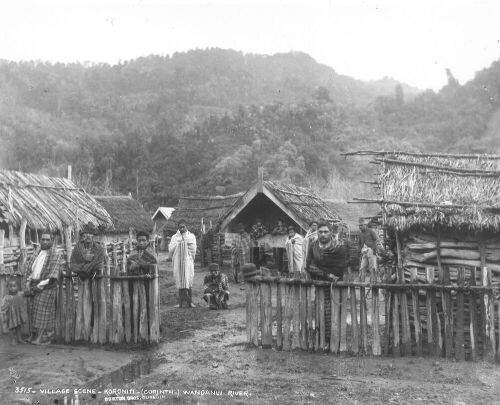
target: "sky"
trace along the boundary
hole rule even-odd
[[[104,62],[112,64],[150,54],[170,55],[176,52],[214,47],[234,49],[246,53],[270,54],[293,51],[305,52],[320,63],[330,66],[338,73],[364,80],[375,80],[387,76],[420,88],[437,90],[446,84],[445,68],[449,68],[461,84],[472,79],[477,71],[487,67],[500,57],[500,0],[311,0],[307,1],[249,0],[176,0],[3,0],[0,4],[0,59],[15,61],[36,60],[55,62]]]

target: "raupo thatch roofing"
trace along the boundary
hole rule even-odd
[[[128,233],[131,227],[135,231],[141,231],[152,232],[153,230],[154,223],[150,215],[143,207],[140,202],[134,199],[130,196],[125,196],[94,196],[95,199],[104,207],[111,217],[113,224],[113,229],[108,230],[108,233]]]
[[[260,194],[264,195],[268,198],[299,225],[305,230],[309,228],[309,222],[312,220],[317,220],[321,219],[336,223],[342,222],[340,216],[327,205],[325,201],[309,189],[289,184],[284,184],[273,181],[262,181],[262,183],[258,182],[237,200],[234,204],[224,215],[221,222],[221,228],[225,229],[250,202]]]
[[[193,233],[199,234],[201,229],[202,219],[207,230],[211,224],[215,228],[222,216],[235,202],[242,194],[242,193],[225,196],[196,196],[180,197],[178,205],[173,212],[165,224],[165,229],[170,233],[175,233],[177,230],[177,222],[182,219],[186,221],[188,230]]]
[[[38,230],[49,229],[53,231],[62,229],[66,226],[79,227],[90,222],[97,227],[106,228],[112,226],[111,218],[103,207],[92,197],[86,193],[84,189],[78,188],[70,179],[44,176],[13,171],[0,170],[0,221],[9,223],[16,227],[25,219],[29,228]]]

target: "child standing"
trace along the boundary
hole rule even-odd
[[[8,294],[3,297],[0,306],[2,322],[9,331],[12,339],[11,344],[15,345],[19,342],[21,342],[21,329],[23,324],[26,323],[28,318],[27,313],[27,309],[25,299],[22,292],[19,292],[17,282],[15,278],[10,278],[7,284]]]

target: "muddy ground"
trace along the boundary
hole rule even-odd
[[[230,309],[225,311],[209,311],[201,297],[202,281],[207,269],[196,269],[193,296],[196,309],[175,309],[177,294],[170,270],[164,265],[161,270],[162,340],[158,346],[146,348],[138,346],[121,347],[55,346],[40,347],[29,345],[9,346],[6,339],[1,339],[0,354],[0,404],[99,404],[103,403],[166,404],[201,403],[218,404],[249,403],[309,403],[318,404],[395,403],[500,404],[500,365],[486,362],[456,362],[432,358],[384,358],[337,356],[322,353],[286,352],[248,348],[245,343],[245,296],[244,285],[231,283]],[[18,392],[24,387],[36,393]],[[53,393],[41,393],[42,389],[51,389]],[[86,390],[76,395],[74,389]],[[70,390],[66,394],[56,390]]]

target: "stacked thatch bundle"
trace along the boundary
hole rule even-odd
[[[500,225],[500,157],[480,155],[421,155],[397,153],[392,153],[375,159],[382,167],[382,172],[378,180],[382,188],[382,202],[388,226],[402,230],[406,230],[417,227],[435,228],[439,225],[442,228],[458,230],[466,232],[499,232]]]

